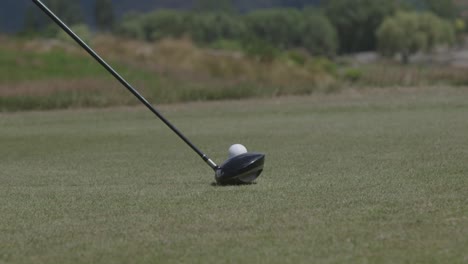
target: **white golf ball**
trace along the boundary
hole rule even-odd
[[[229,151],[228,149],[229,155],[228,157],[231,158],[237,156],[241,154],[247,153],[247,151],[246,147],[240,144],[235,144],[231,146],[230,145]]]

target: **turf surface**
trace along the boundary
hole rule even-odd
[[[161,111],[217,162],[224,160],[230,143],[244,143],[250,150],[267,152],[266,169],[256,185],[233,187],[212,187],[213,173],[201,160],[147,111],[141,108],[0,114],[0,263],[332,263],[468,263],[468,90],[442,88],[433,90],[401,89],[395,92],[382,91],[346,92],[339,95],[232,102],[163,106]]]

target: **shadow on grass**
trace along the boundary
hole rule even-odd
[[[239,186],[243,186],[256,185],[257,183],[258,182],[246,183],[230,184],[220,184],[216,182],[212,182],[210,185],[213,187],[226,187]]]

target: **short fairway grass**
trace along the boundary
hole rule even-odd
[[[212,187],[213,173],[198,157],[144,108],[132,108],[0,114],[0,263],[468,263],[468,89],[435,88],[430,90],[402,89],[396,92],[372,91],[348,92],[338,95],[206,103],[166,106],[160,108],[182,131],[217,162],[224,160],[230,143],[244,143],[248,149],[267,153],[266,169],[256,185],[235,187]]]

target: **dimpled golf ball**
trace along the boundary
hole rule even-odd
[[[240,144],[235,144],[231,146],[230,145],[229,151],[228,149],[229,155],[228,157],[231,158],[237,156],[241,154],[247,153],[247,151],[246,147]]]

